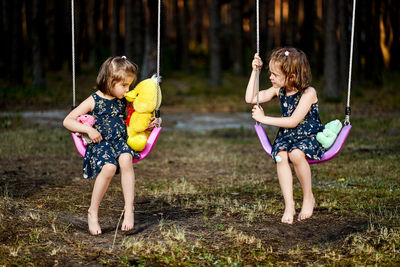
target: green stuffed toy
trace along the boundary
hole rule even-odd
[[[332,146],[336,139],[342,127],[342,123],[338,120],[334,120],[326,124],[324,129],[322,132],[318,132],[316,136],[317,141],[326,149],[330,148]]]

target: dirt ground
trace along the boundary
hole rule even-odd
[[[40,245],[29,252],[16,251],[20,255],[28,255],[30,261],[38,265],[48,265],[71,266],[85,264],[99,264],[99,259],[106,260],[107,264],[120,264],[119,252],[114,252],[127,237],[156,242],[160,234],[160,221],[167,225],[185,229],[185,239],[187,244],[200,239],[205,246],[219,250],[234,250],[235,242],[227,240],[221,231],[231,227],[247,236],[254,236],[261,241],[262,246],[274,251],[274,256],[278,262],[285,262],[294,250],[302,247],[304,262],[313,262],[315,255],[312,250],[319,246],[340,247],[349,234],[367,230],[368,218],[340,213],[336,214],[324,207],[317,207],[312,219],[289,226],[280,223],[280,214],[267,214],[247,224],[239,214],[230,214],[229,210],[223,210],[217,217],[213,208],[205,215],[204,209],[186,208],[182,205],[172,205],[164,200],[142,194],[135,198],[135,230],[129,233],[116,232],[116,228],[123,206],[122,197],[112,192],[110,197],[105,197],[101,207],[100,222],[102,226],[103,234],[96,237],[89,235],[87,228],[86,213],[90,199],[90,192],[93,181],[81,179],[80,157],[75,155],[71,157],[36,157],[20,159],[1,158],[0,163],[0,181],[3,193],[11,197],[1,208],[2,225],[7,225],[7,229],[2,228],[0,242],[9,246],[20,244],[20,238]],[[183,166],[179,168],[169,168],[176,171],[171,176],[179,176],[187,170],[187,178],[193,173],[192,180],[199,176],[196,166]],[[149,173],[139,164],[136,168],[138,179],[154,179],[158,173]],[[252,195],[230,194],[231,198],[251,203]],[[217,176],[222,169],[210,166],[207,171],[207,177]],[[128,258],[127,264],[138,264],[136,254]],[[112,191],[119,186],[118,175],[110,187]],[[277,188],[277,181],[272,179],[266,182]],[[57,250],[49,257],[47,252],[49,248]],[[246,258],[249,251],[243,250],[241,257]],[[174,165],[174,161],[167,161],[165,164]],[[16,263],[25,262],[19,258]],[[40,232],[36,237],[31,233]],[[216,181],[207,184],[211,187]],[[158,154],[152,159],[157,161]],[[246,263],[252,264],[249,258]],[[267,198],[271,196],[261,196]]]

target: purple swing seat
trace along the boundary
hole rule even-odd
[[[325,161],[329,160],[336,156],[340,151],[341,150],[348,135],[350,131],[352,126],[350,125],[347,125],[343,126],[333,145],[324,153],[323,157],[319,160],[315,160],[307,158],[308,163],[310,164],[321,163]],[[268,155],[271,156],[272,146],[270,141],[262,125],[255,124],[257,125],[254,126],[259,139],[261,143],[263,148]]]
[[[145,148],[140,153],[140,158],[138,159],[133,159],[133,163],[137,162],[145,158],[152,150],[155,145],[159,135],[162,129],[162,127],[155,127],[148,138],[147,141]],[[77,136],[75,133],[71,133],[76,147],[80,155],[83,157],[85,156],[86,148],[83,141],[81,137]]]

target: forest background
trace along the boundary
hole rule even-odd
[[[71,1],[17,0],[12,1],[2,0],[0,4],[1,13],[0,34],[3,40],[0,44],[0,65],[1,109],[14,109],[18,107],[15,103],[21,103],[25,105],[46,107],[69,103],[61,100],[68,98],[72,87],[71,66]],[[198,90],[210,94],[217,94],[226,74],[244,78],[249,75],[251,59],[256,49],[255,1],[243,0],[163,0],[162,4],[161,33],[161,75],[167,78],[178,72],[183,76],[192,75],[207,81],[207,86]],[[261,0],[260,5],[260,53],[265,63],[273,47],[292,46],[302,49],[310,59],[314,81],[320,81],[318,89],[325,99],[340,100],[347,88],[352,10],[352,1],[346,0]],[[147,78],[156,71],[157,0],[75,0],[75,33],[77,77],[83,77],[87,74],[96,75],[100,65],[108,56],[125,55],[140,66],[142,78]],[[396,73],[400,70],[399,51],[400,2],[391,0],[364,0],[357,3],[356,16],[353,76],[354,85],[382,86],[384,73],[389,70]],[[171,93],[164,103],[171,106],[175,103],[171,94],[180,93],[176,91]],[[39,105],[43,94],[53,95],[45,104]],[[94,82],[93,77],[91,82],[78,84],[78,89],[88,86],[92,89]]]

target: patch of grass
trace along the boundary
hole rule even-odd
[[[3,116],[5,117],[0,117],[0,129],[14,129],[18,128],[22,126],[23,120],[21,116]]]
[[[14,130],[6,130],[0,132],[1,143],[0,152],[1,155],[7,155],[7,157],[13,157],[42,156],[69,155],[73,150],[73,143],[71,137],[65,129],[57,128],[50,128],[40,125],[36,125],[31,128],[18,128]]]

